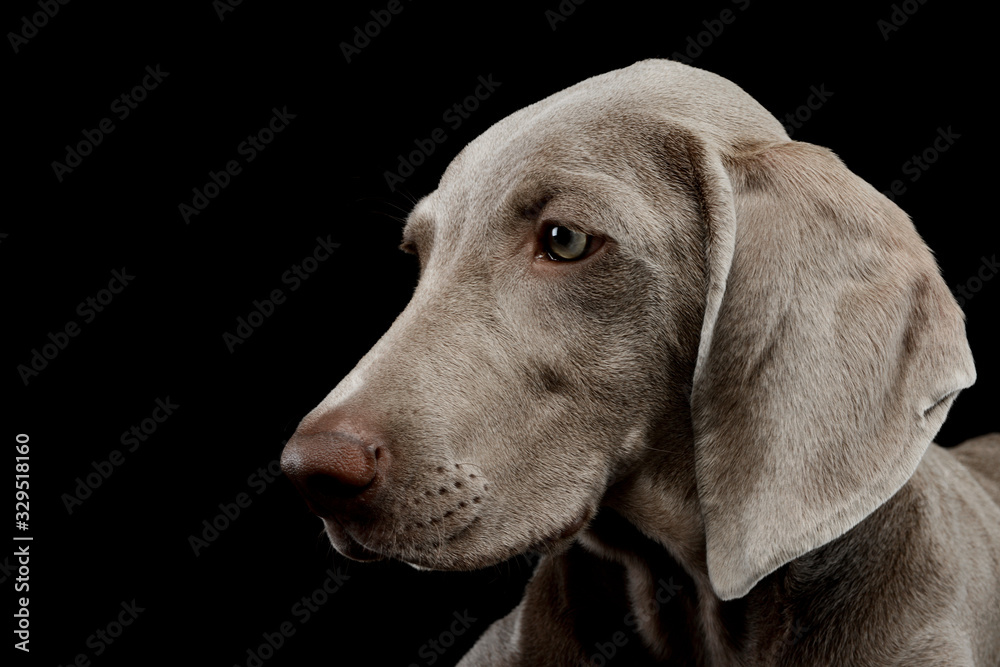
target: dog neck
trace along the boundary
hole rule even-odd
[[[687,645],[690,659],[709,664],[729,664],[733,657],[728,649],[727,632],[719,611],[722,602],[714,592],[708,575],[704,527],[692,465],[646,466],[613,485],[604,499],[604,505],[610,512],[602,510],[583,537],[583,544],[598,555],[620,563],[625,569],[631,606],[635,613],[637,628],[647,645],[658,659],[677,658],[678,645]],[[694,461],[679,443],[665,443],[663,460]],[[663,630],[672,627],[681,628],[685,637],[669,637]],[[694,606],[682,604],[676,597],[696,601]]]
[[[870,609],[896,607],[904,593],[891,588],[893,580],[908,581],[905,596],[933,596],[950,586],[942,581],[928,587],[929,576],[920,562],[905,557],[918,542],[924,554],[946,549],[945,545],[933,545],[927,529],[935,491],[926,469],[921,468],[890,500],[841,537],[781,567],[764,578],[742,599],[724,601],[716,595],[708,574],[704,531],[692,467],[648,466],[609,488],[603,507],[580,540],[589,551],[623,566],[628,584],[628,598],[644,642],[657,659],[681,664],[742,665],[747,660],[776,660],[779,654],[835,651],[835,647],[812,645],[827,637],[864,635],[863,615],[855,613],[859,597]],[[842,581],[831,579],[830,573],[852,571],[853,576]],[[923,607],[912,603],[898,613],[906,617]],[[830,617],[837,618],[838,629],[826,627]],[[759,636],[753,628],[768,628],[767,636]],[[893,568],[898,578],[879,576]],[[856,571],[859,563],[864,563],[869,575]],[[931,457],[943,458],[935,449]]]

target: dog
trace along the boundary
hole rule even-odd
[[[646,60],[584,81],[510,115],[466,146],[447,167],[436,190],[416,204],[405,226],[401,248],[419,257],[420,277],[411,301],[369,353],[300,424],[282,453],[282,468],[321,520],[336,551],[355,560],[398,559],[421,569],[481,569],[530,550],[543,553],[520,605],[486,631],[460,664],[470,666],[662,665],[1000,665],[1000,434],[985,435],[948,450],[931,443],[957,394],[976,380],[962,313],[907,215],[822,147],[790,140],[780,122],[734,83],[708,72],[669,60]]]

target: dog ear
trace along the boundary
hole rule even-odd
[[[905,213],[845,167],[831,151],[801,142],[779,142],[726,157],[703,148],[693,160],[706,230],[706,306],[691,394],[698,490],[706,528],[708,570],[714,590],[724,600],[743,596],[769,572],[847,532],[898,491],[913,473],[959,391],[975,382],[975,371],[964,329],[964,316],[943,281],[933,258]]]

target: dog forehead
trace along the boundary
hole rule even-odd
[[[470,143],[455,158],[443,174],[435,195],[441,200],[463,200],[463,190],[476,192],[477,201],[463,201],[464,205],[479,204],[494,207],[529,175],[555,170],[620,172],[622,163],[638,157],[642,137],[651,137],[666,126],[683,127],[722,154],[732,152],[747,144],[789,140],[779,121],[737,85],[715,74],[669,60],[645,60],[625,68],[592,77],[519,110],[493,125]]]
[[[649,157],[644,151],[650,144],[644,140],[652,128],[654,119],[647,117],[646,111],[625,106],[605,106],[595,109],[582,98],[546,107],[528,107],[500,121],[464,147],[447,168],[436,189],[422,204],[437,212],[485,219],[529,209],[556,194],[582,199],[614,194],[617,181],[627,181],[635,167]]]
[[[613,197],[618,186],[636,185],[642,170],[652,166],[648,159],[671,130],[680,129],[699,138],[705,146],[717,154],[733,153],[752,143],[789,141],[781,123],[736,84],[712,73],[669,60],[645,60],[625,68],[592,77],[519,110],[501,120],[465,146],[444,171],[436,190],[419,203],[410,219],[423,217],[435,220],[439,235],[463,235],[460,230],[480,229],[519,207],[530,207],[545,198],[546,192],[576,193],[578,198],[591,199],[600,194]]]
[[[631,169],[627,160],[640,161],[634,154],[625,158],[615,154],[613,144],[581,131],[570,132],[566,126],[548,126],[514,134],[481,137],[466,148],[436,189],[415,207],[409,221],[413,228],[433,228],[435,240],[458,244],[461,239],[477,239],[488,242],[518,233],[527,220],[534,220],[540,215],[565,219],[606,216],[621,201],[634,200],[626,172]]]
[[[496,213],[517,202],[529,207],[534,202],[528,200],[545,198],[549,190],[572,191],[574,183],[600,171],[613,155],[610,144],[594,134],[584,118],[551,117],[542,122],[499,123],[465,147],[449,166],[431,197],[439,208],[461,207],[464,211],[482,214]]]
[[[653,59],[589,78],[519,110],[498,122],[467,146],[463,153],[474,155],[494,153],[526,132],[535,133],[545,138],[545,143],[565,144],[578,132],[581,138],[612,139],[615,130],[646,126],[659,121],[666,121],[701,135],[724,152],[748,143],[789,140],[780,122],[751,96],[733,82],[713,73],[673,61]]]

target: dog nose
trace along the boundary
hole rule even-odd
[[[328,518],[343,515],[351,502],[362,498],[375,484],[377,478],[387,465],[386,448],[380,438],[371,432],[360,432],[342,423],[325,419],[322,423],[304,431],[301,426],[286,445],[281,457],[281,469],[297,488],[315,514]]]

